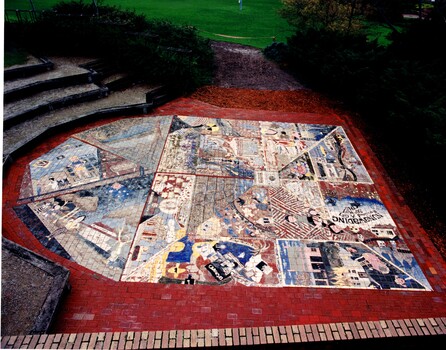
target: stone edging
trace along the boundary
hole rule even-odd
[[[64,267],[50,260],[3,237],[2,238],[2,249],[6,249],[9,253],[14,255],[18,258],[30,265],[34,266],[43,271],[52,278],[48,292],[46,295],[39,312],[34,321],[33,327],[30,332],[33,334],[40,334],[46,332],[48,332],[59,307],[60,301],[65,292],[69,291],[70,287],[68,280],[70,275],[70,271]]]
[[[1,349],[36,349],[40,348],[49,349],[142,349],[165,348],[195,348],[244,346],[271,346],[282,344],[281,348],[286,344],[296,346],[304,344],[316,344],[318,349],[325,345],[330,349],[335,349],[334,345],[344,346],[349,342],[361,341],[362,345],[368,344],[373,345],[376,341],[397,340],[399,345],[406,346],[413,343],[417,340],[424,345],[439,341],[438,337],[446,337],[446,317],[434,318],[371,321],[281,326],[238,328],[187,330],[148,331],[128,332],[113,332],[58,334],[3,336],[1,342]]]
[[[108,88],[97,87],[99,88],[92,90],[71,95],[63,97],[53,101],[45,101],[41,104],[34,106],[29,109],[10,116],[4,119],[4,127],[9,128],[12,126],[24,121],[24,120],[28,120],[40,115],[51,112],[55,110],[70,106],[79,103],[91,101],[97,99],[106,97],[109,92]]]
[[[16,68],[4,69],[4,80],[10,80],[27,77],[33,75],[47,71],[53,69],[54,65],[51,61],[44,57],[37,57],[42,63],[35,64],[31,65],[21,66]]]
[[[94,82],[95,76],[90,72],[83,73],[55,78],[34,82],[27,85],[8,90],[4,92],[4,102],[7,103],[38,93],[48,90],[62,88],[66,86],[73,85],[85,84]]]

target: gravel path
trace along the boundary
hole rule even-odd
[[[266,59],[260,50],[252,47],[223,42],[212,42],[211,45],[214,51],[216,68],[213,85],[228,88],[239,88],[263,90],[296,90],[301,89],[304,87],[289,74],[280,69],[275,63]]]

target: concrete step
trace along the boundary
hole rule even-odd
[[[8,162],[13,160],[17,154],[42,138],[62,127],[71,126],[86,119],[91,120],[98,118],[109,116],[142,115],[149,112],[155,105],[152,101],[147,101],[146,96],[147,92],[157,88],[148,84],[139,84],[120,91],[113,91],[105,98],[88,101],[65,107],[65,108],[48,112],[23,121],[4,130],[3,133],[3,163]]]
[[[45,113],[79,103],[106,97],[108,93],[108,88],[99,87],[94,83],[71,86],[41,92],[19,100],[4,104],[4,128],[7,129],[23,121]]]
[[[124,73],[117,73],[105,78],[100,81],[101,86],[103,86],[107,88],[111,91],[115,91],[122,90],[128,88],[133,84],[134,84],[134,77],[131,76]]]
[[[88,70],[93,73],[97,75],[98,79],[106,79],[106,78],[118,73],[119,69],[116,64],[104,59],[97,59],[80,65],[80,67]]]
[[[46,91],[60,88],[69,86],[90,83],[94,80],[90,72],[80,73],[80,74],[61,77],[34,82],[30,83],[27,85],[22,86],[4,91],[4,103],[8,103],[23,99],[36,94]]]
[[[4,102],[7,103],[27,97],[44,91],[75,85],[83,84],[94,81],[94,73],[86,69],[79,67],[79,65],[86,61],[86,58],[74,58],[52,57],[47,59],[53,66],[52,70],[38,73],[31,76],[21,77],[5,81],[4,86]],[[22,65],[21,67],[26,67],[26,65]]]
[[[110,64],[103,60],[95,60],[83,57],[68,58],[62,57],[51,57],[47,60],[53,63],[52,70],[28,76],[16,77],[5,82],[5,94],[3,140],[3,165],[9,164],[18,155],[51,134],[67,127],[73,127],[86,120],[116,116],[144,115],[152,109],[170,100],[176,96],[170,93],[169,87],[134,82],[136,78],[117,71],[115,66]]]
[[[8,68],[4,70],[4,81],[6,82],[12,80],[24,78],[29,77],[40,74],[40,73],[49,71],[53,69],[54,64],[49,60],[45,58],[35,57],[30,55],[25,63],[20,65],[16,65]]]
[[[18,76],[12,79],[5,79],[4,86],[4,92],[6,92],[32,84],[37,82],[41,82],[47,80],[85,73],[89,73],[90,71],[79,66],[88,61],[92,58],[79,57],[69,58],[52,56],[45,59],[47,62],[51,63],[51,69],[39,72],[35,74],[27,76]],[[23,65],[13,66],[16,67],[11,69],[25,69],[35,65],[35,61],[29,61],[32,63],[26,63]],[[5,69],[5,76],[6,74],[10,69]]]

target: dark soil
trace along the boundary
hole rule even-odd
[[[11,253],[6,249],[2,249],[2,280],[1,305],[1,335],[23,335],[30,334],[34,327],[37,318],[46,299],[50,289],[53,278],[43,271],[24,260]]]
[[[374,130],[368,127],[359,116],[344,109],[341,103],[329,99],[316,92],[307,89],[290,75],[282,70],[274,63],[264,58],[261,50],[236,44],[219,42],[212,44],[215,54],[216,72],[212,86],[206,86],[197,90],[191,97],[223,107],[283,111],[318,113],[334,113],[342,115],[349,115],[355,122],[375,154],[390,176],[395,185],[441,255],[446,261],[446,219],[437,212],[426,191],[424,184],[413,178],[402,168],[397,155],[381,140],[379,130]]]

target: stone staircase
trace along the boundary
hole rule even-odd
[[[22,65],[8,68],[4,72],[3,150],[3,166],[11,161],[19,154],[35,143],[59,129],[74,126],[81,121],[110,116],[118,116],[139,115],[147,113],[152,109],[168,101],[174,97],[167,87],[138,82],[135,78],[121,71],[113,64],[104,60],[81,57],[51,57],[45,58],[29,57],[28,62]]]

